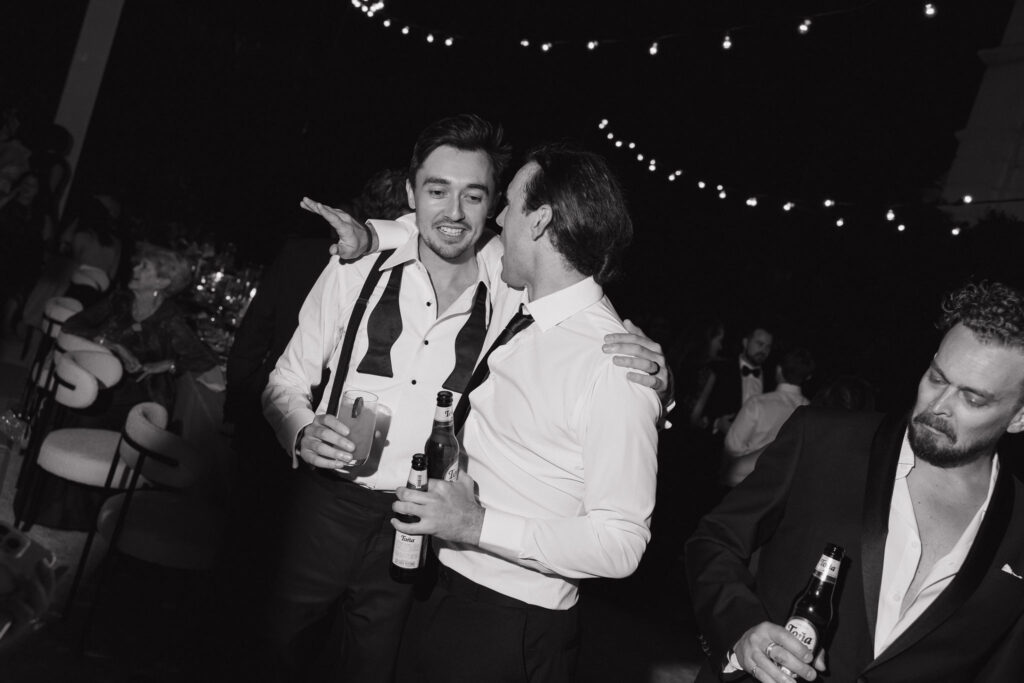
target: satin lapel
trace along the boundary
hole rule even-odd
[[[992,564],[997,550],[1006,534],[1012,513],[1014,501],[1013,476],[1005,466],[999,473],[990,503],[974,541],[959,571],[950,584],[935,600],[924,613],[899,636],[872,665],[876,665],[897,655],[921,639],[944,622],[974,593]]]
[[[888,525],[889,514],[900,450],[907,423],[907,415],[886,416],[880,424],[873,440],[867,474],[865,496],[862,514],[861,559],[863,590],[867,620],[869,642],[873,642]]]

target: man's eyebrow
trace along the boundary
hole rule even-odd
[[[453,184],[449,179],[440,177],[428,177],[423,180],[423,185],[441,185],[449,187]],[[490,191],[489,187],[486,184],[472,183],[466,186],[467,189],[473,189],[481,191],[489,195]]]
[[[957,385],[960,390],[971,393],[990,401],[996,399],[996,395],[990,392],[968,386]],[[930,365],[931,369],[935,372],[945,381],[949,383],[948,379],[933,359]]]

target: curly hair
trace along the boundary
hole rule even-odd
[[[193,273],[193,267],[188,258],[176,251],[149,243],[141,243],[137,249],[136,258],[140,260],[148,260],[152,262],[158,276],[171,280],[165,291],[167,296],[174,296],[187,288],[191,281]]]
[[[1024,350],[1024,293],[1002,283],[983,281],[976,283],[970,283],[949,294],[942,303],[943,315],[940,322],[940,328],[945,331],[959,323],[974,332],[982,342],[994,342],[1004,346]]]

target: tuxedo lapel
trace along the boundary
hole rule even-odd
[[[907,415],[890,416],[883,419],[876,432],[872,445],[868,468],[862,518],[861,549],[861,560],[863,588],[868,630],[868,640],[873,643],[877,612],[890,507],[895,481],[895,474],[907,422]]]
[[[1007,532],[1014,504],[1013,476],[1004,466],[998,475],[989,505],[973,543],[960,569],[953,580],[920,617],[909,626],[882,654],[872,665],[876,665],[895,656],[921,639],[949,618],[976,590],[995,559],[995,554]]]

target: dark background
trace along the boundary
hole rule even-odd
[[[296,208],[301,195],[337,203],[355,195],[371,172],[405,164],[418,130],[438,117],[468,110],[504,124],[518,152],[543,140],[570,140],[608,156],[625,187],[637,229],[623,279],[609,288],[620,310],[669,346],[701,314],[722,317],[734,332],[742,321],[757,316],[776,328],[780,345],[807,344],[820,359],[819,383],[841,372],[859,372],[877,385],[884,408],[905,404],[939,336],[933,326],[941,293],[973,276],[1020,282],[1021,226],[994,219],[952,238],[949,220],[934,207],[983,73],[977,50],[998,45],[1013,2],[937,2],[938,16],[926,21],[918,0],[773,2],[737,1],[597,3],[584,0],[496,2],[389,0],[384,13],[414,27],[409,38],[366,18],[345,1],[184,2],[127,0],[71,195],[112,191],[144,223],[178,222],[194,233],[236,244],[243,259],[266,264],[288,234],[323,231],[319,223]],[[25,138],[54,116],[85,7],[85,0],[31,0],[6,13],[0,44],[0,97],[21,109]],[[611,145],[596,125],[604,117],[617,134],[658,158],[658,173]],[[727,201],[696,188],[698,178],[727,185]],[[900,234],[882,216],[895,205],[909,230]],[[523,38],[556,43],[548,54],[518,46]],[[809,34],[798,36],[796,24],[815,15]],[[734,48],[721,50],[722,34],[731,27]],[[820,207],[825,196],[841,202],[832,212]],[[665,176],[679,167],[686,173],[673,184]],[[793,213],[778,210],[784,200],[798,202]],[[602,41],[594,53],[583,48],[589,38]],[[425,43],[426,28],[437,31],[438,42]],[[759,195],[759,207],[746,207],[744,198]],[[654,38],[660,43],[657,57],[646,50]],[[457,38],[454,47],[440,45],[449,33]]]

